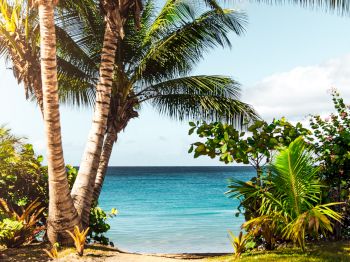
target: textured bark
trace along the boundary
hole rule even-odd
[[[134,110],[135,105],[138,104],[138,100],[135,98],[131,98],[123,99],[123,93],[119,92],[114,95],[111,100],[110,110],[108,120],[108,127],[106,137],[104,143],[100,161],[95,181],[94,182],[94,188],[93,201],[97,202],[102,188],[108,165],[111,155],[114,143],[117,141],[118,135],[127,125],[130,119],[138,117],[138,112]],[[129,94],[133,97],[134,95],[133,93]],[[119,89],[123,91],[123,88]]]
[[[102,187],[107,169],[108,165],[111,155],[114,143],[117,141],[118,136],[117,132],[107,132],[103,147],[98,169],[94,185],[93,200],[93,201],[97,201],[101,192]]]
[[[40,29],[41,61],[41,72],[45,131],[47,148],[47,153],[49,184],[49,211],[47,229],[47,234],[48,238],[51,243],[59,242],[63,244],[71,243],[71,239],[64,230],[72,230],[75,225],[79,225],[80,219],[74,207],[73,201],[71,197],[64,162],[61,135],[60,118],[58,96],[57,75],[56,52],[56,42],[54,22],[54,3],[49,0],[38,2]]]
[[[78,175],[72,190],[72,198],[73,196],[75,206],[82,220],[83,227],[87,227],[89,223],[89,212],[92,202],[94,184],[99,163],[104,137],[106,130],[109,111],[110,99],[112,87],[114,65],[117,46],[117,31],[112,29],[109,23],[107,23],[105,32],[102,52],[101,57],[100,73],[99,82],[96,88],[96,102],[92,125],[79,170]]]

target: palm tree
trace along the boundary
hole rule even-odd
[[[95,107],[92,124],[80,166],[77,178],[72,190],[72,195],[78,212],[81,216],[83,209],[90,209],[90,203],[89,198],[85,195],[91,195],[93,190],[90,186],[90,177],[96,175],[105,133],[112,89],[113,75],[113,68],[115,64],[115,57],[117,49],[117,44],[118,38],[124,37],[123,25],[131,12],[135,15],[136,24],[138,24],[138,17],[141,12],[142,4],[140,0],[126,0],[117,2],[110,0],[104,0],[100,2],[101,11],[104,13],[105,27],[103,41],[103,45],[101,51],[101,62],[99,66],[99,80],[96,89],[96,94]],[[85,216],[82,215],[83,225],[85,220]]]
[[[231,182],[229,194],[233,197],[243,197],[247,199],[257,200],[261,203],[258,216],[251,219],[242,225],[249,232],[262,234],[267,242],[271,245],[275,236],[284,239],[289,239],[296,243],[305,251],[305,237],[307,233],[316,235],[316,238],[320,231],[324,237],[327,232],[332,232],[332,221],[341,221],[341,215],[330,208],[332,206],[342,204],[340,203],[333,203],[321,204],[322,187],[321,182],[317,180],[317,175],[319,168],[315,166],[315,162],[312,151],[300,137],[293,142],[286,148],[281,151],[276,157],[272,165],[272,172],[269,176],[264,178],[262,186],[252,184],[248,182],[233,180]]]
[[[5,57],[6,61],[10,61],[12,65],[12,70],[19,83],[23,82],[27,98],[37,101],[44,118],[43,95],[43,90],[41,78],[40,51],[40,36],[38,14],[37,9],[29,8],[25,1],[16,1],[12,3],[0,0],[0,56]],[[52,159],[50,166],[59,165],[58,172],[52,175],[52,168],[49,182],[50,186],[50,191],[54,196],[50,196],[50,208],[48,230],[50,239],[54,244],[58,239],[63,242],[71,242],[70,236],[66,234],[66,230],[74,228],[74,225],[80,223],[71,199],[69,187],[64,178],[65,174],[64,163],[61,153],[60,132],[57,110],[52,120],[48,119],[57,125],[50,127],[57,133],[53,136],[58,139],[54,141],[54,148],[57,159]],[[95,94],[92,88],[87,88],[77,84],[82,76],[85,80],[90,79],[90,87],[96,85],[95,76],[88,71],[82,71],[85,75],[77,75],[74,70],[75,64],[73,61],[78,48],[75,46],[70,46],[66,43],[74,43],[69,35],[59,26],[55,24],[55,30],[58,34],[58,68],[59,90],[58,92],[60,99],[64,101],[68,95],[71,102],[78,105],[87,104],[91,105]],[[60,8],[65,10],[64,14],[76,13],[78,9],[80,14],[87,13],[94,7],[90,2],[83,0],[84,5],[78,1],[72,3],[66,2],[65,5],[61,5]],[[68,54],[73,64],[68,65],[64,63],[64,59]],[[49,96],[50,104],[55,107],[56,99],[55,94],[53,97]],[[61,58],[61,49],[66,49],[71,51]],[[85,56],[84,64],[91,64],[90,57]],[[58,192],[64,193],[63,198],[61,194],[55,195]],[[75,81],[76,85],[71,85],[72,81]],[[50,115],[54,111],[50,107]],[[49,82],[50,85],[55,83]]]
[[[10,8],[6,14],[2,14],[0,21],[1,26],[0,39],[0,54],[4,54],[4,50],[9,54],[13,63],[13,68],[15,75],[19,81],[23,81],[26,89],[26,95],[33,91],[41,108],[43,107],[42,98],[41,87],[40,69],[39,64],[34,62],[38,57],[38,50],[36,44],[38,39],[38,35],[33,33],[39,31],[36,26],[28,27],[31,26],[31,22],[25,21],[23,24],[22,19],[12,20],[11,24],[18,27],[15,32],[9,27],[3,27],[5,18],[5,25],[7,20],[16,19],[16,16],[12,16],[11,13],[17,14],[15,9],[20,9],[21,3],[15,8]],[[105,2],[103,6],[105,11],[105,17],[113,26],[113,21],[119,21],[119,26],[123,24],[121,13],[126,17],[131,8],[137,16],[140,12],[140,2],[131,2],[123,3],[123,8],[119,7],[119,15],[116,11],[116,7]],[[349,2],[344,0],[335,1],[327,0],[311,1],[306,0],[302,1],[280,1],[283,2],[291,2],[305,6],[319,6],[329,10],[338,10],[339,13],[346,13],[349,9]],[[91,103],[94,92],[81,86],[74,90],[76,93],[64,89],[60,89],[60,93],[64,100],[70,99],[75,99],[77,104],[84,103]],[[81,71],[77,69],[75,64],[69,66],[71,70],[64,72],[64,70],[59,71],[60,81],[63,85],[71,83],[71,79],[79,80],[81,76],[75,74]],[[69,1],[64,1],[62,5],[75,7],[75,13],[83,11],[86,18],[87,9],[84,10],[80,8],[82,6]],[[66,65],[62,59],[58,59],[58,65],[62,65],[62,68],[67,68]],[[17,29],[20,28],[17,23],[18,21],[22,22],[21,26],[29,30],[19,31]],[[215,1],[210,1],[210,5],[218,9]],[[2,1],[1,6],[7,5],[7,1]],[[35,21],[34,16],[29,15],[30,18]],[[68,75],[73,71],[71,78]],[[91,76],[85,72],[85,76]],[[10,29],[8,32],[3,28]],[[163,19],[165,23],[168,18]],[[262,0],[261,2],[271,2]],[[1,8],[1,13],[5,10]],[[31,30],[32,34],[27,34]],[[27,36],[31,37],[30,41]],[[28,10],[33,11],[29,7]],[[119,27],[121,31],[123,27]],[[63,42],[62,46],[66,45]],[[24,54],[20,51],[25,51]],[[93,82],[95,81],[92,76]]]
[[[40,36],[40,49],[41,71],[42,86],[43,110],[47,150],[48,173],[49,179],[49,212],[47,222],[47,236],[51,243],[59,242],[66,243],[71,242],[67,235],[66,230],[71,231],[75,226],[80,224],[80,219],[74,207],[73,201],[70,195],[69,186],[64,162],[61,135],[57,74],[56,47],[55,21],[54,18],[54,8],[55,2],[51,0],[39,1],[38,6],[39,14]]]
[[[211,120],[216,119],[224,119],[238,124],[242,118],[253,118],[257,116],[250,106],[238,100],[239,94],[238,83],[228,77],[222,76],[196,76],[190,75],[191,70],[201,59],[205,52],[216,46],[231,46],[227,34],[232,31],[239,35],[244,31],[244,15],[230,10],[225,10],[221,13],[211,10],[201,13],[195,14],[195,5],[180,1],[168,1],[158,16],[154,19],[154,9],[152,1],[148,1],[141,19],[142,23],[141,29],[137,31],[134,20],[129,19],[124,27],[125,33],[125,38],[118,41],[118,50],[113,75],[111,106],[109,112],[107,130],[97,176],[91,180],[89,186],[93,189],[95,184],[95,200],[100,191],[114,143],[117,139],[118,133],[126,127],[130,119],[137,117],[142,104],[149,103],[163,113],[180,120],[190,118]],[[90,47],[84,47],[97,63],[99,51],[96,47],[101,46],[102,33],[92,35],[91,32],[97,32],[96,28],[100,28],[102,21],[96,16],[95,28],[85,28],[81,33],[81,39],[90,39],[85,43],[90,43]],[[89,205],[82,216],[84,223],[84,214],[88,215]],[[90,80],[81,83],[88,87]],[[87,198],[91,204],[92,194]],[[173,18],[167,21],[163,18]],[[76,26],[76,21],[70,22]],[[69,58],[66,62],[70,64]],[[161,25],[165,20],[166,24]]]

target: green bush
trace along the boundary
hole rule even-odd
[[[116,209],[113,208],[109,213],[107,213],[99,207],[95,206],[91,208],[90,213],[90,221],[89,228],[90,226],[89,239],[90,241],[94,241],[105,245],[108,245],[110,241],[109,240],[108,238],[104,236],[104,232],[105,233],[110,229],[110,225],[108,223],[108,219],[115,217],[118,213]]]
[[[1,213],[0,230],[0,245],[4,245],[7,247],[17,247],[23,244],[31,242],[39,232],[43,229],[43,225],[41,224],[40,219],[42,213],[44,209],[41,204],[38,200],[32,201],[34,202],[28,204],[25,208],[21,207],[21,211],[19,212],[15,211],[4,199],[0,199],[0,209]]]
[[[190,126],[189,135],[196,131],[197,135],[201,138],[206,138],[205,142],[197,142],[192,144],[188,153],[194,152],[194,157],[198,157],[204,155],[208,156],[212,158],[218,156],[220,161],[227,163],[235,162],[238,163],[249,164],[255,168],[256,172],[256,176],[251,179],[252,185],[260,185],[262,178],[268,171],[269,165],[280,147],[287,146],[294,140],[300,136],[310,134],[309,130],[305,128],[299,123],[293,125],[284,118],[274,120],[270,123],[260,120],[246,126],[247,132],[241,131],[236,129],[231,125],[221,123],[217,122],[208,124],[204,122],[202,124],[190,122]],[[258,199],[241,197],[236,216],[243,213],[246,221],[258,215],[258,211],[260,204]]]
[[[228,193],[235,197],[253,198],[258,199],[261,204],[259,210],[259,215],[249,220],[243,224],[243,227],[249,231],[260,231],[268,230],[268,234],[263,234],[265,241],[270,241],[270,245],[274,244],[276,237],[283,239],[292,241],[305,250],[305,236],[310,235],[315,237],[324,236],[329,232],[333,232],[333,222],[341,220],[341,215],[330,208],[343,203],[332,203],[322,204],[322,185],[318,178],[319,167],[316,167],[311,147],[306,145],[302,138],[298,138],[278,154],[271,165],[271,175],[263,179],[263,186],[259,185],[250,185],[245,182],[236,180],[232,180],[230,186],[231,190]],[[264,235],[271,235],[270,230],[272,229],[272,236],[268,238]]]
[[[2,198],[17,211],[20,211],[20,207],[32,202],[36,199],[40,199],[43,206],[47,206],[48,202],[48,187],[47,182],[48,176],[47,171],[47,167],[42,166],[42,156],[36,156],[32,145],[25,143],[25,139],[16,137],[10,134],[10,130],[0,126],[0,192],[5,192],[7,193],[0,196]]]
[[[338,239],[343,238],[350,238],[350,106],[346,106],[340,95],[336,90],[332,90],[331,94],[335,111],[336,112],[325,118],[318,115],[310,117],[310,125],[313,131],[313,135],[310,139],[315,151],[320,167],[320,178],[327,186],[325,198],[331,201],[341,201],[347,203],[341,208],[337,208],[337,211],[342,212],[344,219],[341,224],[337,224],[334,237]]]
[[[5,214],[4,209],[0,209],[0,243],[10,247],[19,245],[29,241],[33,236],[33,232],[37,229],[44,230],[43,226],[46,222],[48,203],[48,178],[47,167],[42,165],[43,157],[36,155],[32,145],[25,143],[25,139],[17,137],[11,134],[10,130],[4,127],[0,127],[0,192],[6,192],[6,194],[1,194],[0,196],[13,212],[12,215]],[[107,219],[116,216],[116,210],[112,209],[110,213],[106,213],[98,207],[94,206],[91,210],[90,231],[90,239],[105,244],[109,244],[109,239],[102,235],[110,229]],[[30,230],[25,226],[24,222],[18,220],[18,216],[13,214],[22,214],[24,207],[30,205],[38,199],[40,204],[37,208],[42,210],[39,215],[37,223],[31,225]],[[78,172],[73,166],[67,165],[67,176],[70,188],[72,188]]]

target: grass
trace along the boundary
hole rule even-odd
[[[242,255],[241,259],[237,260],[236,261],[243,262],[269,261],[270,262],[318,262],[322,261],[329,262],[345,262],[350,261],[350,242],[346,241],[341,242],[324,242],[316,244],[308,245],[307,252],[303,253],[299,248],[283,248],[278,250],[272,251],[259,251],[246,253]],[[226,262],[235,261],[233,256],[233,254],[228,256],[216,257],[208,259],[208,262]]]

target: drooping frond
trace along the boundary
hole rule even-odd
[[[60,81],[59,96],[60,102],[69,105],[81,107],[82,106],[88,106],[92,107],[95,103],[95,92],[94,85],[88,82],[80,82],[79,80],[72,77],[68,77],[61,75],[60,77]]]
[[[230,78],[223,76],[212,76],[200,75],[198,76],[192,76],[177,78],[162,82],[144,89],[138,95],[142,102],[142,96],[145,101],[148,101],[158,109],[160,113],[167,115],[178,120],[189,119],[200,119],[208,121],[216,121],[221,120],[235,124],[240,125],[243,119],[248,120],[256,119],[258,114],[248,105],[239,101],[240,93],[239,84]]]
[[[167,80],[148,87],[142,90],[139,94],[139,96],[144,96],[148,99],[154,97],[165,95],[177,94],[181,93],[183,94],[206,95],[206,94],[210,95],[228,97],[235,99],[238,99],[240,95],[240,91],[239,84],[229,77],[224,76],[212,75],[199,75],[195,76],[189,76]]]
[[[153,99],[152,104],[160,113],[174,119],[180,120],[191,119],[197,119],[207,121],[222,121],[229,122],[237,126],[241,126],[244,120],[245,119],[249,119],[253,116],[258,117],[251,106],[238,100],[216,96],[204,95],[176,94],[170,95],[159,96]]]
[[[138,66],[135,70],[134,80],[138,80],[142,79],[145,83],[150,83],[163,80],[165,76],[169,78],[188,74],[197,63],[202,59],[204,54],[211,49],[218,46],[232,46],[228,37],[228,33],[232,31],[239,35],[243,33],[244,29],[243,25],[245,21],[244,15],[230,10],[224,10],[223,14],[212,11],[206,12],[191,22],[187,22],[179,26],[176,30],[168,32],[164,37],[151,45]]]
[[[254,2],[272,4],[291,4],[300,6],[305,8],[309,8],[318,10],[322,10],[331,12],[335,12],[341,15],[350,15],[350,1],[346,0],[251,0],[249,1]]]
[[[67,31],[58,26],[56,26],[57,45],[58,55],[60,58],[70,62],[70,63],[78,66],[88,72],[94,76],[96,76],[96,72],[98,71],[98,67],[95,62],[91,59],[90,54],[86,53],[84,49],[81,47],[80,43],[76,41],[69,35]]]
[[[187,21],[188,22],[195,19],[195,11],[191,7],[190,3],[186,3],[180,0],[168,0],[163,7],[153,22],[150,26],[143,40],[144,44],[152,42],[158,40],[168,32],[174,29],[178,23],[183,23]]]

